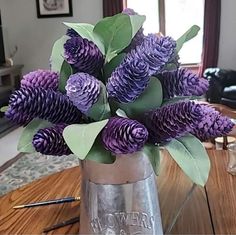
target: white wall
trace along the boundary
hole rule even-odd
[[[0,8],[1,10],[3,27],[5,27],[7,33],[6,54],[9,54],[8,49],[8,44],[12,49],[16,44],[19,49],[14,60],[15,64],[24,64],[24,73],[40,68],[49,68],[48,62],[52,46],[55,40],[65,33],[66,27],[60,23],[64,21],[71,22],[85,22],[94,24],[97,21],[102,18],[102,0],[73,0],[73,17],[37,19],[36,10],[36,0],[0,0]]]
[[[219,50],[219,56],[218,67],[228,69],[232,69],[236,70],[236,0],[222,0],[221,21],[220,45]]]

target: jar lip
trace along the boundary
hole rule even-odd
[[[236,138],[232,136],[227,136],[227,140],[229,144],[231,144],[236,143]],[[215,137],[215,142],[221,144],[223,144],[224,140],[224,138],[222,137],[217,137],[216,139]]]

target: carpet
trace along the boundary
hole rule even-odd
[[[20,187],[44,176],[52,174],[63,170],[69,168],[79,165],[79,161],[75,155],[63,156],[48,156],[37,153],[29,154],[24,155],[9,167],[0,173],[0,196],[7,193]]]

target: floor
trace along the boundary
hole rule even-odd
[[[1,138],[0,139],[0,166],[4,164],[6,162],[15,157],[15,156],[20,153],[17,150],[17,146],[19,138],[23,129],[21,126],[20,128],[18,128],[6,135]]]

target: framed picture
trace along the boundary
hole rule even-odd
[[[68,17],[73,15],[72,10],[72,0],[36,0],[37,14],[38,18],[58,17]]]

